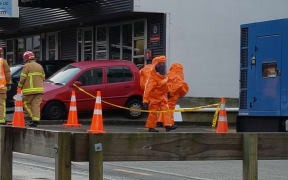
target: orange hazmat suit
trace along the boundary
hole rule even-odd
[[[153,60],[153,65],[148,79],[144,90],[143,103],[148,103],[149,105],[149,110],[167,110],[169,109],[168,104],[168,99],[167,95],[168,91],[168,87],[167,84],[168,78],[164,75],[159,74],[155,69],[158,63],[165,63],[166,61],[166,57],[164,56],[158,56],[160,57],[155,57]],[[164,127],[168,127],[172,126],[172,122],[169,113],[166,112],[159,115],[155,112],[150,112],[147,120],[146,123],[145,127],[150,128],[156,128],[157,123],[157,119],[162,122]]]
[[[174,110],[177,102],[179,98],[186,95],[189,90],[189,86],[188,86],[187,82],[184,81],[183,67],[182,64],[178,63],[173,63],[175,64],[172,64],[167,74],[168,80],[167,84],[169,93],[170,93],[170,97],[168,100],[168,105],[170,110]],[[174,125],[174,120],[173,113],[171,113],[170,116],[172,120],[172,121]]]
[[[148,64],[144,66],[140,71],[140,85],[141,89],[143,89],[144,91],[145,87],[145,86],[150,75],[151,69],[152,71],[153,66],[152,64]]]

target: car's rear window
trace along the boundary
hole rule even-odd
[[[118,66],[120,67],[111,67],[107,68],[107,79],[108,83],[112,83],[121,82],[130,81],[134,78],[133,77],[131,70],[127,67],[123,66]]]
[[[69,82],[75,75],[81,71],[81,69],[77,67],[75,67],[71,65],[68,65],[66,66],[60,70],[55,74],[51,76],[51,77],[47,79],[47,82],[50,82],[55,84],[64,85],[68,83],[66,82]]]

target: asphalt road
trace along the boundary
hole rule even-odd
[[[242,180],[242,161],[175,161],[169,162],[161,161],[163,162],[155,161],[144,162],[104,162],[104,180]],[[54,169],[54,159],[29,155],[14,153],[13,156],[13,180],[55,180]],[[258,161],[259,172],[258,179],[261,180],[287,180],[288,175],[287,168],[288,162],[287,160],[283,161]],[[72,180],[88,180],[89,178],[88,163],[78,163],[72,162]]]

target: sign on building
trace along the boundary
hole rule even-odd
[[[0,0],[0,17],[19,17],[19,11],[18,4],[18,0]]]

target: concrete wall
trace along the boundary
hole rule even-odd
[[[188,96],[199,97],[238,97],[239,91],[239,81],[240,25],[253,22],[284,18],[288,17],[288,0],[192,0],[134,0],[134,11],[139,12],[161,12],[167,15],[166,53],[168,60],[168,65],[178,61],[184,65],[185,80],[190,84],[190,91]]]

